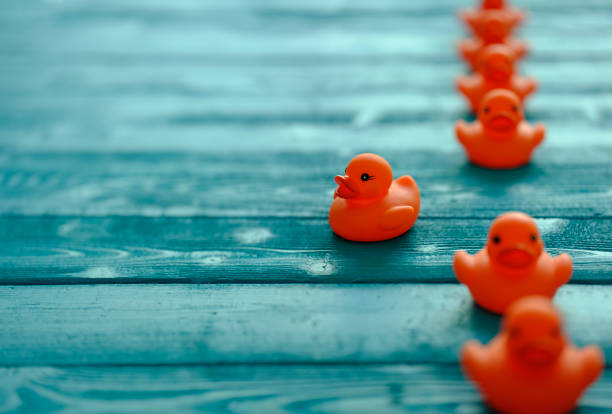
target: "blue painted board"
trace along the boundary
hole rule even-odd
[[[608,0],[515,1],[533,13],[522,33],[535,50],[521,70],[540,79],[541,91],[528,103],[527,118],[547,123],[549,137],[530,167],[512,172],[490,172],[468,166],[452,135],[453,120],[469,116],[452,87],[453,78],[464,70],[452,48],[461,31],[453,16],[456,8],[472,1],[355,0],[351,2],[258,0],[156,2],[112,0],[101,2],[7,2],[0,19],[0,283],[31,283],[35,286],[0,286],[0,412],[295,412],[480,412],[484,409],[470,384],[462,379],[455,361],[460,343],[469,338],[488,340],[496,333],[499,318],[474,307],[464,286],[414,281],[452,281],[448,263],[455,248],[480,249],[490,219],[506,209],[522,209],[538,216],[551,252],[569,251],[576,260],[576,283],[561,289],[557,302],[566,315],[568,331],[580,345],[597,342],[612,359],[610,307],[611,121],[612,27]],[[378,151],[391,160],[397,174],[412,173],[422,186],[424,214],[413,231],[401,239],[374,246],[355,245],[333,237],[324,222],[334,177],[356,151]],[[584,399],[581,412],[604,412],[611,407],[609,371]],[[312,282],[412,282],[407,284],[365,285],[306,284]],[[43,286],[39,284],[82,283],[78,286]],[[195,282],[234,282],[198,286]]]
[[[288,216],[326,218],[336,184],[332,177],[341,173],[357,151],[345,153],[335,150],[305,152],[263,151],[229,151],[216,153],[136,152],[123,153],[75,152],[52,152],[36,153],[7,151],[0,155],[0,213],[22,215],[71,215],[78,216],[135,215],[141,216],[278,217]],[[375,151],[386,157],[394,169],[395,176],[411,174],[419,185],[422,198],[421,218],[483,217],[492,218],[507,210],[521,210],[536,216],[556,218],[583,217],[612,217],[612,147],[589,147],[581,149],[543,149],[527,167],[508,171],[492,171],[470,165],[460,150],[451,152],[416,150],[378,150],[374,140],[360,151]]]
[[[326,219],[293,218],[218,218],[190,217],[182,218],[123,216],[104,217],[2,216],[0,220],[0,284],[179,283],[341,283],[456,282],[451,266],[454,251],[462,249],[474,254],[485,245],[491,219],[420,219],[407,234],[393,240],[373,244],[349,242],[334,235]],[[574,263],[573,283],[593,283],[608,284],[612,279],[612,219],[584,219],[542,218],[537,220],[548,252],[554,256],[566,251],[572,256]]]
[[[460,32],[454,17],[455,10],[462,5],[471,5],[471,1],[415,2],[414,6],[401,1],[387,2],[374,6],[364,1],[353,4],[316,1],[312,6],[302,2],[292,5],[281,2],[249,2],[235,0],[219,4],[215,2],[183,2],[182,6],[156,5],[150,6],[148,2],[130,2],[126,4],[116,1],[101,5],[93,3],[45,3],[43,7],[36,3],[17,2],[7,8],[5,22],[24,30],[26,24],[35,23],[23,39],[6,30],[2,40],[6,46],[21,46],[22,53],[40,53],[37,46],[52,54],[104,54],[123,53],[140,56],[150,53],[182,54],[194,52],[228,55],[243,54],[264,57],[267,52],[304,54],[315,52],[328,54],[351,53],[366,54],[375,52],[386,54],[408,51],[437,55],[453,51],[446,43]],[[602,14],[609,10],[609,4],[600,1],[549,3],[540,0],[523,4],[535,14],[522,34],[538,45],[542,53],[554,53],[559,56],[568,51],[610,52],[610,44],[595,35],[609,33],[610,27]],[[573,26],[569,27],[558,24],[568,22],[569,15]],[[563,37],[564,42],[554,42],[554,37]],[[585,38],[592,41],[580,44]],[[202,42],[211,38],[217,41]],[[70,36],[76,32],[82,36]]]
[[[468,339],[490,340],[498,331],[499,317],[474,306],[465,286],[446,284],[328,285],[308,285],[294,284],[190,285],[89,285],[67,286],[0,286],[0,366],[65,365],[252,364],[271,364],[456,363],[461,344]],[[612,361],[612,338],[611,285],[571,285],[561,288],[555,300],[563,313],[570,337],[580,346],[592,343],[600,345],[608,361]]]
[[[129,367],[36,367],[0,369],[0,376],[5,379],[0,385],[0,413],[19,412],[48,412],[52,411],[100,413],[118,412],[127,413],[213,412],[285,414],[309,414],[315,412],[333,414],[409,413],[487,413],[474,387],[465,380],[457,366],[421,364],[417,365],[306,366],[199,366],[179,367],[169,366]],[[585,395],[580,402],[580,414],[604,413],[609,411],[609,397],[612,386],[612,372],[607,372]]]
[[[462,31],[454,16],[456,7],[472,3],[446,0],[442,2],[294,2],[185,2],[169,5],[147,2],[15,2],[5,5],[1,18],[0,47],[3,64],[0,71],[0,147],[25,149],[158,150],[207,151],[221,143],[223,148],[327,149],[330,145],[351,152],[376,141],[375,149],[400,147],[457,148],[452,132],[452,122],[466,116],[463,102],[453,89],[453,78],[464,70],[452,47]],[[540,1],[524,3],[533,15],[521,34],[532,42],[534,52],[524,65],[523,71],[538,78],[542,89],[529,103],[527,116],[532,120],[546,122],[550,132],[547,145],[579,147],[588,143],[609,146],[610,82],[608,75],[612,69],[612,51],[607,34],[612,33],[607,14],[610,5],[600,0],[551,2]]]

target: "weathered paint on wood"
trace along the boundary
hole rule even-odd
[[[453,132],[454,124],[458,119],[469,118],[464,102],[457,94],[432,95],[407,91],[400,95],[355,97],[350,94],[331,98],[323,96],[310,103],[298,99],[299,103],[280,98],[246,96],[238,98],[249,105],[203,96],[192,96],[146,94],[138,99],[122,95],[113,97],[69,96],[64,104],[51,90],[50,97],[32,97],[26,100],[9,97],[0,106],[4,113],[0,133],[1,148],[32,151],[49,150],[72,151],[76,149],[87,151],[132,151],[171,150],[208,151],[305,150],[355,151],[376,142],[376,148],[387,149],[425,148],[432,150],[455,150],[459,148]],[[610,100],[608,91],[596,97],[589,93],[589,85],[582,92],[539,95],[526,108],[529,122],[545,122],[548,130],[545,148],[581,148],[585,145],[609,145],[610,108],[606,105]],[[437,82],[448,82],[450,94],[452,79],[442,79]],[[147,105],[152,101],[161,101],[153,107]]]
[[[46,214],[55,215],[237,216],[291,216],[323,218],[327,216],[335,185],[333,177],[342,172],[356,152],[235,152],[224,155],[200,153],[28,153],[7,151],[0,156],[0,213],[34,215]],[[512,171],[492,171],[470,165],[461,152],[377,150],[376,142],[360,150],[378,152],[389,160],[396,176],[410,174],[418,181],[422,198],[421,218],[436,217],[480,217],[493,218],[506,210],[521,210],[540,217],[564,218],[575,217],[612,216],[612,171],[611,167],[612,147],[556,150],[552,149],[542,150],[528,166]]]
[[[530,167],[509,173],[489,172],[467,165],[452,135],[453,120],[467,116],[462,99],[453,92],[452,79],[464,69],[452,48],[460,30],[453,16],[456,8],[473,1],[354,0],[349,2],[264,0],[184,1],[179,2],[110,0],[103,2],[11,2],[4,5],[0,18],[0,252],[0,283],[216,282],[253,282],[452,281],[448,263],[454,248],[480,249],[489,219],[506,209],[522,209],[540,217],[550,252],[570,251],[576,262],[576,282],[609,284],[611,199],[610,142],[612,45],[609,0],[515,0],[533,14],[520,35],[531,41],[534,51],[521,70],[539,79],[541,90],[527,105],[527,118],[548,124],[548,139]],[[472,388],[461,376],[455,363],[458,345],[467,338],[489,339],[497,330],[498,318],[472,306],[465,288],[457,285],[233,285],[0,286],[0,365],[116,364],[85,368],[0,368],[0,412],[174,412],[178,411],[287,412],[476,412],[484,410]],[[391,159],[397,174],[410,173],[423,185],[423,218],[405,238],[367,248],[334,238],[324,222],[334,177],[356,151],[376,151]],[[570,332],[579,343],[599,343],[611,358],[609,286],[567,286],[557,300],[565,312]],[[581,412],[610,411],[610,372],[584,399]],[[452,364],[411,366],[329,366],[324,363],[429,362]],[[297,363],[316,364],[301,367],[248,364]],[[198,366],[228,362],[247,366]]]
[[[453,90],[453,78],[463,70],[459,65],[422,64],[411,62],[392,62],[381,67],[368,63],[350,64],[349,69],[337,63],[321,64],[315,58],[311,64],[291,66],[262,66],[245,72],[241,64],[225,67],[201,67],[199,63],[165,63],[160,67],[147,60],[119,67],[111,62],[92,65],[60,62],[49,66],[33,61],[12,58],[0,71],[4,95],[0,97],[0,143],[1,147],[28,150],[149,151],[160,150],[236,151],[245,150],[328,150],[353,152],[374,142],[379,149],[398,148],[459,149],[453,134],[454,121],[468,116],[462,98]],[[609,145],[610,85],[605,75],[612,70],[612,61],[595,63],[585,70],[586,62],[562,65],[546,63],[536,67],[526,66],[525,71],[538,77],[542,89],[527,106],[527,118],[533,122],[545,122],[548,129],[547,147],[581,148],[585,145]],[[214,75],[222,71],[223,80]]]
[[[95,85],[81,85],[76,80],[95,76],[76,73],[69,77],[71,84],[57,92],[54,80],[55,72],[70,72],[69,68],[57,68],[49,81],[52,86],[31,89],[12,80],[0,102],[3,115],[0,121],[0,148],[30,151],[202,151],[222,153],[226,156],[236,151],[328,151],[352,153],[368,147],[378,150],[419,149],[458,151],[459,147],[454,136],[453,125],[456,120],[469,117],[460,96],[453,92],[451,70],[430,81],[446,89],[438,93],[415,90],[409,85],[397,84],[387,78],[408,78],[416,76],[402,71],[381,73],[382,82],[371,76],[372,68],[367,66],[359,69],[367,79],[362,84],[340,69],[328,74],[324,70],[307,82],[302,73],[290,74],[278,81],[276,69],[237,82],[269,85],[266,89],[240,93],[216,85],[184,84],[159,86],[160,80],[150,79],[130,92],[124,84],[107,84],[104,80],[90,81]],[[542,84],[543,90],[526,106],[529,121],[546,123],[548,133],[543,149],[576,148],[580,150],[589,145],[610,145],[610,86],[596,79],[572,91]],[[328,92],[305,98],[309,90],[321,90],[319,84],[325,76],[336,77]],[[6,77],[12,79],[28,70],[19,65]],[[612,64],[595,68],[592,74],[612,72]],[[183,70],[180,66],[171,77],[183,79]],[[561,78],[560,84],[576,85],[572,80]],[[138,73],[132,76],[147,80],[151,75]],[[123,78],[124,74],[111,74],[112,79]],[[260,81],[267,76],[273,77],[270,81]],[[414,83],[426,83],[418,77]],[[24,66],[39,66],[25,62]]]
[[[453,78],[463,70],[452,45],[460,33],[454,14],[459,2],[354,2],[283,3],[231,1],[221,4],[191,2],[169,5],[132,2],[76,3],[72,2],[16,3],[3,7],[0,48],[4,62],[0,70],[0,148],[63,150],[219,150],[227,152],[240,149],[327,150],[354,152],[375,142],[374,150],[403,148],[458,149],[452,133],[452,122],[467,115],[460,97],[453,90]],[[609,145],[610,85],[607,75],[612,69],[612,50],[606,34],[612,32],[606,13],[610,6],[600,1],[549,3],[541,1],[525,4],[533,14],[523,33],[533,44],[534,53],[524,65],[524,72],[538,78],[542,89],[529,104],[527,115],[532,120],[546,122],[549,130],[548,146]]]
[[[0,365],[166,364],[258,363],[387,363],[456,362],[461,343],[469,339],[487,341],[498,332],[499,317],[474,306],[467,288],[457,285],[164,285],[0,286]],[[608,360],[612,360],[612,331],[605,328],[612,325],[611,286],[585,285],[562,287],[555,300],[563,312],[570,335],[580,345],[595,343],[602,347]]]
[[[27,53],[40,53],[36,46],[45,45],[44,52],[51,54],[125,53],[136,56],[152,53],[167,54],[202,53],[228,55],[237,54],[259,56],[269,53],[306,54],[314,52],[335,55],[346,53],[367,54],[374,52],[386,54],[406,52],[428,54],[453,53],[448,41],[458,33],[454,12],[459,7],[473,2],[446,1],[442,3],[407,6],[400,2],[364,7],[364,3],[347,6],[343,2],[336,6],[318,2],[313,9],[303,4],[288,6],[280,2],[268,7],[243,1],[233,1],[221,6],[209,1],[200,6],[190,2],[183,7],[148,7],[145,3],[120,6],[118,2],[96,7],[90,3],[47,3],[45,7],[36,8],[39,4],[9,7],[9,28],[23,28],[23,24],[33,24],[25,38],[16,37],[10,29],[3,32],[2,43],[7,47]],[[609,11],[605,4],[597,2],[555,4],[539,3],[526,5],[537,17],[537,24],[529,24],[521,34],[538,45],[539,53],[553,53],[560,57],[569,52],[610,53],[611,47],[604,37],[611,29],[602,12]],[[569,14],[573,26],[567,28]],[[564,42],[554,42],[560,36]],[[51,37],[54,42],[44,42]]]
[[[225,413],[307,414],[314,413],[342,414],[403,413],[487,413],[474,387],[465,380],[457,366],[427,365],[313,366],[292,366],[136,367],[82,367],[74,368],[36,367],[0,369],[0,413],[29,412],[107,413],[111,412],[134,413],[220,412]],[[607,370],[603,377],[585,394],[580,403],[580,414],[602,413],[610,410],[609,394],[612,390],[612,373]]]
[[[332,233],[326,219],[274,218],[230,218],[62,217],[46,217],[0,216],[0,284],[141,283],[151,282],[174,283],[214,283],[267,282],[339,283],[456,282],[451,266],[453,253],[461,248],[473,254],[485,246],[490,219],[420,219],[409,233],[394,240],[373,244],[356,243],[343,240]],[[612,219],[578,219],[544,218],[537,221],[549,253],[555,255],[565,252],[570,254],[575,262],[572,283],[609,283],[612,279],[612,247],[610,243]]]

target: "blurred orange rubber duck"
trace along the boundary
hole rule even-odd
[[[502,331],[490,342],[484,346],[475,341],[469,341],[463,347],[461,355],[461,363],[466,375],[476,383],[487,403],[500,412],[511,414],[559,414],[572,412],[585,389],[598,378],[604,368],[604,359],[601,351],[596,345],[578,349],[564,336],[561,317],[548,298],[540,296],[530,296],[517,301],[510,307],[503,323]]]
[[[516,74],[514,68],[516,57],[514,53],[508,46],[502,45],[491,45],[484,49],[480,57],[478,71],[474,74],[458,77],[456,82],[457,88],[469,101],[472,112],[477,112],[482,98],[486,93],[494,89],[506,89],[511,90],[518,95],[521,102],[530,94],[536,90],[537,82],[531,78],[522,77]]]
[[[483,308],[496,313],[504,313],[511,304],[520,298],[531,295],[542,295],[552,299],[559,287],[568,282],[572,274],[572,261],[569,255],[562,254],[553,258],[544,251],[544,245],[535,222],[529,215],[519,212],[508,212],[495,219],[490,227],[487,244],[483,249],[473,256],[464,251],[457,251],[454,256],[453,269],[458,280],[468,287],[475,302]]]
[[[460,54],[468,63],[473,71],[478,69],[478,60],[480,55],[487,46],[498,44],[502,44],[507,46],[514,52],[515,60],[519,60],[528,53],[528,47],[526,43],[516,38],[510,36],[513,29],[513,23],[507,19],[504,12],[496,10],[491,10],[482,15],[478,21],[474,23],[473,29],[475,37],[461,41],[458,46]]]
[[[353,158],[348,165],[343,176],[336,176],[335,180],[338,185],[329,213],[329,222],[333,232],[346,239],[356,241],[380,241],[396,237],[406,232],[415,224],[420,208],[420,194],[416,183],[412,177],[406,175],[393,180],[392,169],[385,159],[375,154],[365,153]]]
[[[488,93],[483,97],[477,120],[472,123],[461,121],[456,122],[456,134],[459,141],[464,147],[471,162],[478,165],[489,168],[502,169],[515,168],[528,163],[535,148],[543,141],[546,131],[542,124],[530,125],[524,120],[520,101],[514,93],[508,90],[496,89]]]
[[[504,0],[484,0],[481,4],[480,8],[472,8],[464,10],[460,12],[460,18],[476,33],[490,12],[495,12],[504,25],[508,26],[508,33],[511,33],[514,28],[523,23],[525,17],[525,13],[516,8],[506,5]]]

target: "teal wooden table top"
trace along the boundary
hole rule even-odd
[[[453,133],[455,120],[472,118],[453,86],[454,78],[466,70],[455,53],[455,42],[466,34],[456,18],[457,9],[473,4],[471,0],[284,1],[278,0],[176,1],[36,1],[3,2],[0,21],[0,413],[202,412],[207,413],[330,413],[487,412],[475,388],[463,377],[457,361],[461,344],[468,339],[490,340],[498,331],[500,318],[474,306],[468,290],[457,282],[450,267],[455,250],[477,251],[484,245],[491,220],[504,211],[521,210],[535,216],[549,254],[569,253],[574,261],[574,277],[554,298],[565,318],[568,333],[577,345],[598,344],[612,362],[612,6],[608,0],[515,0],[531,16],[519,33],[534,50],[521,66],[521,73],[538,78],[540,89],[527,103],[526,118],[547,125],[547,138],[528,166],[512,171],[489,171],[469,164]],[[354,154],[376,151],[390,161],[396,175],[411,174],[420,185],[422,210],[414,229],[395,240],[359,245],[333,235],[326,220],[335,181]],[[612,369],[608,369],[581,401],[579,413],[612,412]]]

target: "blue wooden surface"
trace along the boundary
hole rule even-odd
[[[391,284],[381,285],[257,284],[205,285],[181,284],[141,285],[0,286],[0,321],[4,329],[0,335],[3,345],[0,364],[9,366],[46,365],[116,364],[127,365],[191,364],[326,363],[344,364],[359,363],[456,363],[461,343],[471,338],[488,341],[497,333],[500,318],[474,306],[466,287],[456,284]],[[609,287],[580,285],[563,287],[555,301],[563,312],[570,336],[580,345],[596,342],[602,347],[608,359],[612,359],[612,332],[605,328],[612,324]]]
[[[176,412],[311,413],[484,412],[484,405],[457,367],[457,350],[465,339],[489,340],[498,328],[499,318],[472,306],[467,290],[454,281],[449,261],[457,248],[475,252],[483,246],[489,221],[504,210],[519,209],[535,215],[550,253],[570,252],[575,262],[575,276],[556,298],[576,344],[598,343],[611,361],[612,227],[612,6],[608,0],[516,0],[532,14],[519,35],[532,43],[533,54],[522,64],[522,72],[539,79],[541,89],[527,105],[527,119],[546,123],[549,135],[530,166],[514,171],[487,171],[468,164],[453,135],[454,120],[469,117],[460,96],[453,89],[453,78],[466,70],[455,56],[454,42],[464,34],[454,12],[472,0],[283,1],[277,0],[175,1],[37,1],[3,2],[0,26],[0,412]],[[411,174],[418,180],[423,198],[421,217],[412,231],[397,240],[371,245],[349,243],[332,235],[325,220],[334,185],[333,178],[356,152],[375,151],[389,159],[396,174]],[[580,413],[612,411],[610,369],[582,400]]]
[[[341,283],[456,282],[451,265],[454,252],[463,248],[475,254],[486,242],[490,219],[476,218],[421,218],[409,233],[399,238],[376,244],[360,244],[344,240],[331,233],[326,218],[274,217],[151,217],[129,216],[95,217],[69,216],[11,216],[0,217],[0,285],[13,284],[166,283],[221,283],[262,282]],[[574,273],[570,282],[580,284],[609,284],[612,279],[612,253],[609,240],[612,229],[612,221],[608,218],[556,218],[537,218],[548,253],[555,255],[566,252],[574,259]]]
[[[8,397],[0,405],[0,410],[25,412],[40,411],[42,407],[60,411],[141,413],[144,400],[153,400],[154,404],[147,405],[146,412],[155,413],[182,412],[265,413],[281,414],[338,413],[368,414],[381,412],[400,413],[486,413],[475,390],[466,382],[457,366],[406,365],[314,366],[250,366],[166,367],[36,367],[0,369],[0,375],[8,375],[10,379],[0,383],[0,392]],[[609,396],[612,385],[612,378],[608,372],[587,393],[582,401],[579,413],[604,413],[610,411]]]
[[[326,217],[335,185],[333,177],[342,172],[356,151],[374,151],[377,147],[375,140],[366,146],[339,154],[343,144],[331,146],[330,151],[273,151],[263,144],[258,151],[232,151],[215,142],[202,141],[216,150],[212,153],[203,150],[199,153],[67,152],[26,153],[6,150],[0,161],[3,170],[0,214],[97,216],[118,215],[150,216],[265,217]],[[501,212],[513,209],[524,210],[537,217],[570,218],[612,217],[611,171],[609,167],[612,151],[609,147],[545,148],[537,152],[533,164],[511,171],[489,171],[470,164],[454,142],[455,151],[384,149],[378,152],[390,161],[397,175],[410,174],[417,180],[423,196],[421,218],[494,217]],[[449,128],[447,140],[454,140]]]

